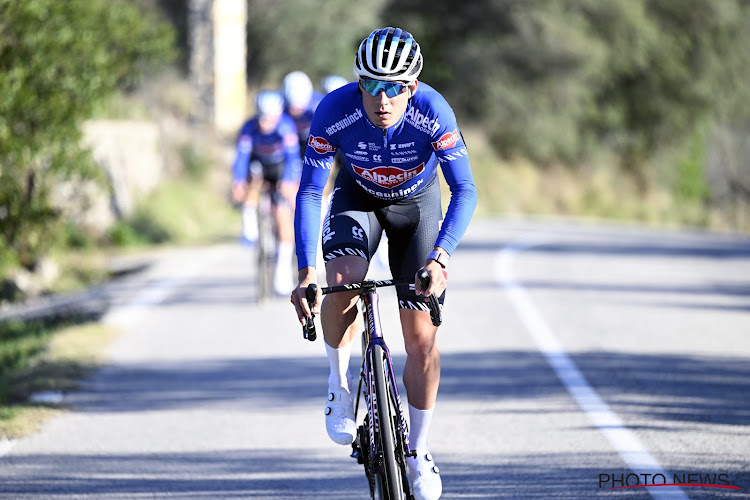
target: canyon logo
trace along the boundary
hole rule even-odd
[[[404,183],[420,175],[424,170],[424,162],[418,166],[412,169],[406,170],[397,167],[389,166],[381,166],[370,169],[365,168],[352,164],[353,170],[364,179],[374,183],[385,188],[391,189]]]
[[[329,143],[326,139],[312,135],[310,135],[308,141],[308,145],[314,149],[318,154],[323,154],[333,152],[335,151],[335,147]]]

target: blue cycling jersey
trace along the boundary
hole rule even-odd
[[[385,202],[401,200],[410,197],[428,184],[436,176],[438,163],[451,190],[451,199],[435,245],[444,248],[450,255],[455,250],[467,227],[477,203],[477,195],[465,145],[452,110],[441,94],[425,83],[420,82],[403,115],[397,123],[386,129],[377,128],[367,117],[358,88],[358,82],[354,82],[337,89],[323,98],[314,116],[303,162],[303,169],[295,215],[295,234],[299,267],[315,266],[317,245],[320,232],[320,210],[323,193],[336,151],[341,151],[342,166],[362,189],[362,194]]]
[[[237,182],[244,181],[247,177],[250,160],[256,160],[266,166],[285,164],[283,176],[281,180],[286,181],[298,182],[301,174],[300,150],[296,128],[294,121],[288,115],[282,115],[275,128],[270,133],[262,133],[257,117],[246,122],[240,131],[237,143],[237,152],[233,166],[233,179]]]

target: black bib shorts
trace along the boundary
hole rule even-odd
[[[383,232],[387,235],[389,248],[388,254],[390,267],[393,278],[413,278],[433,248],[439,232],[442,219],[440,187],[437,175],[426,186],[409,198],[397,201],[377,199],[359,187],[346,170],[341,169],[336,178],[329,210],[323,222],[322,241],[323,258],[326,263],[337,257],[348,255],[360,256],[370,262],[379,244]],[[425,297],[419,296],[410,286],[397,286],[399,308],[429,311]],[[444,302],[444,292],[439,303]]]

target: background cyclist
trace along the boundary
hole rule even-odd
[[[253,245],[257,239],[257,206],[259,193],[264,184],[271,192],[275,218],[279,232],[277,263],[274,275],[274,288],[278,294],[287,294],[295,287],[290,265],[294,246],[294,235],[292,213],[301,170],[299,144],[295,125],[291,118],[283,113],[284,99],[278,91],[260,91],[256,97],[256,115],[243,125],[238,135],[236,156],[233,165],[233,179],[232,194],[234,202],[242,204],[243,220],[242,242]]]
[[[325,76],[321,80],[321,89],[324,95],[329,93],[347,84],[348,80],[342,76],[334,74]]]
[[[360,81],[343,86],[324,97],[315,114],[306,151],[294,220],[300,284],[291,297],[301,324],[311,314],[303,295],[307,286],[318,281],[315,265],[315,251],[320,232],[321,197],[336,151],[342,152],[343,165],[337,176],[328,214],[323,223],[322,241],[328,286],[364,280],[383,229],[389,239],[389,264],[394,278],[413,277],[420,268],[428,270],[432,283],[427,291],[398,287],[399,311],[407,355],[403,376],[409,404],[410,442],[418,457],[408,459],[409,474],[415,499],[438,499],[443,491],[439,472],[429,452],[427,436],[437,395],[440,375],[440,358],[436,343],[436,328],[432,325],[424,295],[435,293],[443,300],[448,278],[444,271],[476,208],[477,196],[466,148],[451,107],[435,89],[416,80],[424,64],[419,45],[409,33],[393,27],[373,31],[358,47],[354,69]],[[357,295],[329,294],[321,304],[319,295],[312,312],[320,312],[330,370],[326,425],[330,437],[339,444],[352,443],[356,432],[348,367],[352,340],[357,331]],[[437,165],[451,188],[451,198],[443,223]]]
[[[323,96],[318,92],[314,91],[312,82],[308,76],[302,71],[293,71],[284,77],[281,88],[285,102],[285,111],[294,121],[299,139],[300,149],[300,154],[304,154],[305,149],[310,131],[311,122],[315,111]]]

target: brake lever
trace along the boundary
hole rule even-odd
[[[311,316],[306,319],[305,325],[303,325],[303,338],[304,338],[310,341],[316,341],[317,335],[314,320],[315,315],[311,312]],[[317,285],[313,283],[307,286],[306,291],[306,299],[311,310],[317,297]]]
[[[439,301],[435,294],[430,294],[428,297],[428,303],[430,310],[430,315],[432,323],[436,327],[442,325],[442,316]],[[424,269],[420,269],[417,274],[417,278],[422,289],[427,290],[430,284],[430,274]]]

